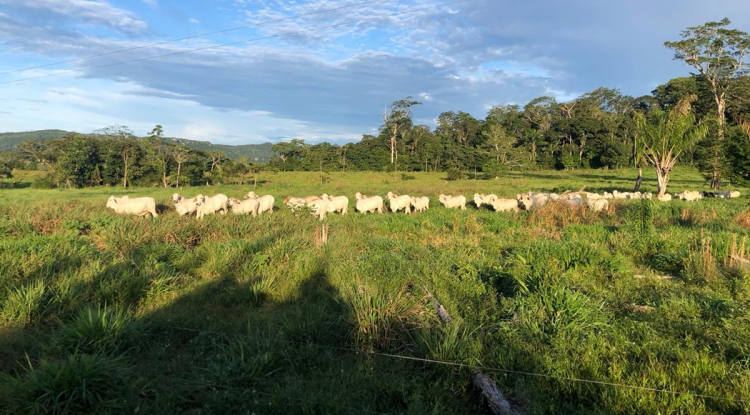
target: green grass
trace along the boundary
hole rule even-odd
[[[373,352],[550,375],[546,378],[485,370],[508,396],[532,414],[581,413],[748,413],[750,404],[750,273],[736,257],[749,257],[746,245],[750,224],[745,188],[741,199],[661,203],[619,200],[611,211],[599,214],[554,204],[532,213],[496,213],[486,209],[446,210],[436,202],[438,193],[494,193],[508,198],[529,190],[627,190],[633,186],[634,170],[511,173],[498,180],[445,180],[445,174],[417,174],[405,182],[399,173],[332,173],[330,182],[321,186],[317,173],[264,173],[258,193],[275,195],[278,207],[283,197],[326,193],[339,195],[400,193],[431,196],[431,209],[423,214],[331,215],[328,245],[316,245],[317,219],[282,208],[263,217],[210,216],[201,221],[175,215],[169,203],[173,189],[0,190],[0,413],[73,413],[97,411],[111,413],[362,413],[455,414],[487,411],[471,385],[469,369],[390,358]],[[103,207],[109,194],[153,195],[164,211],[157,219],[118,216]],[[678,170],[670,184],[672,192],[704,188],[702,177],[692,170]],[[714,399],[576,382],[572,378],[698,393],[727,399]],[[251,189],[245,185],[180,189],[185,195],[223,193],[237,198]],[[454,320],[448,326],[440,322],[424,288],[440,300]],[[646,171],[646,191],[653,190],[653,180]]]

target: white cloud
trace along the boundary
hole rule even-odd
[[[143,3],[149,7],[153,9],[159,8],[158,7],[159,5],[158,0],[142,0]]]
[[[82,0],[0,0],[0,4],[12,5],[22,8],[40,10],[65,16],[71,19],[81,20],[93,24],[106,26],[119,31],[130,33],[139,33],[148,30],[148,24],[129,11],[112,5],[104,1]]]

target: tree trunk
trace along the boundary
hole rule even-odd
[[[636,182],[633,192],[639,192],[643,177],[642,176],[642,170],[643,169],[639,168],[638,176]]]
[[[725,134],[726,116],[726,100],[720,96],[715,97],[717,108],[718,127],[717,136],[717,142],[715,150],[715,156],[711,184],[711,190],[719,190],[721,186],[721,159]]]
[[[659,167],[656,167],[657,178],[658,184],[658,192],[657,196],[663,196],[666,192],[667,187],[669,180],[670,171],[666,169],[663,169]]]
[[[176,181],[176,187],[179,188],[179,184],[181,169],[181,162],[178,162],[177,178]]]

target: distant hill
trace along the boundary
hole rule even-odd
[[[266,162],[273,156],[271,151],[272,143],[237,145],[214,144],[206,141],[199,141],[177,138],[167,138],[174,143],[183,143],[189,147],[197,150],[206,151],[217,151],[224,152],[229,159],[236,160],[245,155],[251,161],[255,161],[256,157],[261,162]]]
[[[167,138],[167,140],[176,143],[183,143],[189,147],[197,150],[208,151],[218,151],[223,152],[231,159],[238,159],[244,156],[251,161],[256,161],[264,162],[269,160],[272,155],[271,147],[272,143],[238,145],[213,144],[207,141],[198,141],[179,138]],[[72,132],[61,130],[41,130],[37,131],[0,133],[0,152],[15,150],[16,145],[24,141],[35,139],[41,141],[46,141],[59,139]]]
[[[59,139],[69,133],[68,131],[58,130],[38,130],[40,131],[22,132],[18,132],[0,133],[0,152],[5,151],[10,151],[15,150],[16,145],[24,141],[35,139],[37,140],[44,141]]]

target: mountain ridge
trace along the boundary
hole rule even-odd
[[[269,160],[273,154],[271,150],[272,143],[231,145],[223,144],[215,144],[209,141],[201,141],[175,137],[165,137],[165,139],[171,142],[184,144],[193,149],[204,151],[220,151],[225,153],[228,158],[236,160],[244,156],[253,161],[265,162]],[[50,129],[48,130],[40,130],[21,132],[10,132],[0,133],[0,152],[5,151],[13,151],[19,143],[30,140],[49,141],[63,138],[65,135],[76,132],[56,129]]]

